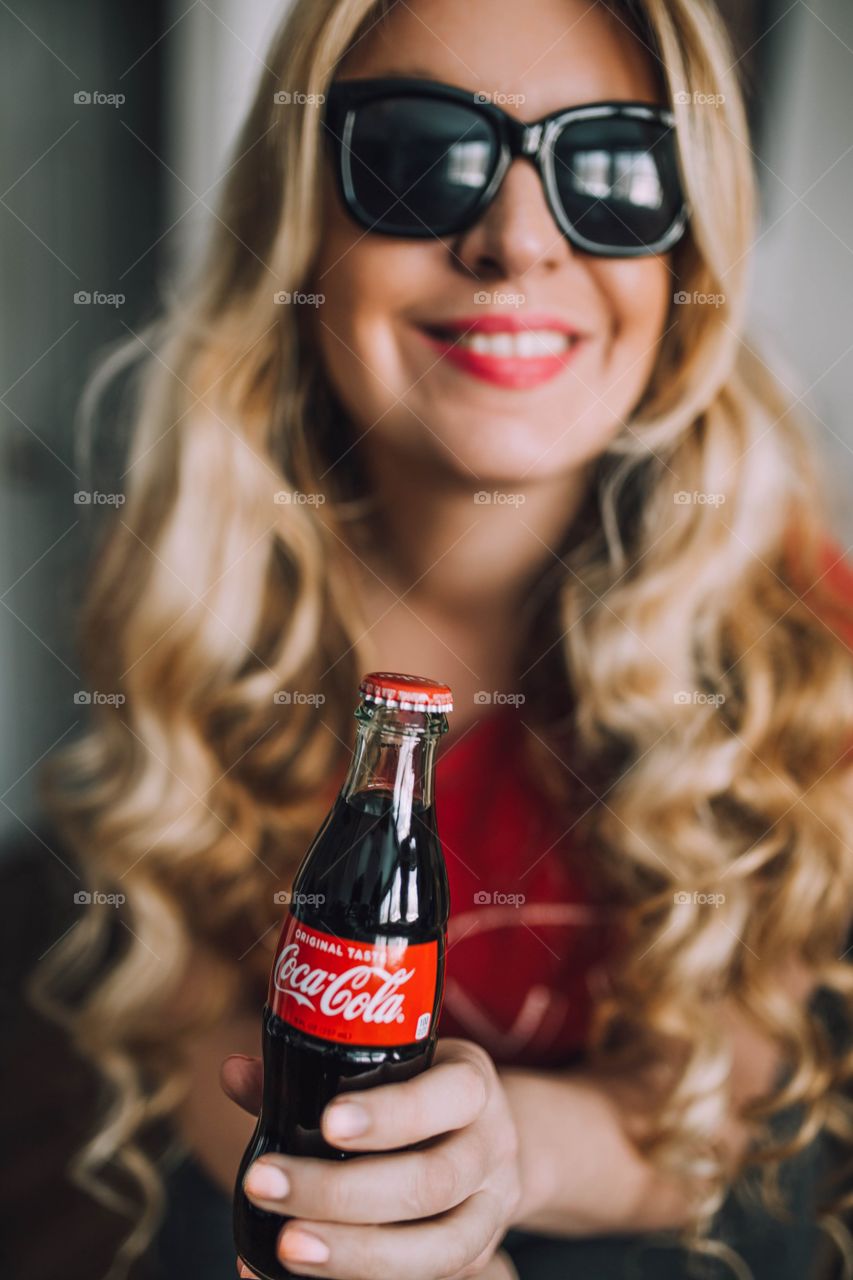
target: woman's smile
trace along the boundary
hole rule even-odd
[[[555,378],[574,360],[587,336],[576,327],[554,316],[521,312],[505,313],[494,312],[482,315],[462,316],[435,324],[419,326],[418,331],[430,346],[441,355],[442,360],[472,377],[510,389],[522,389],[539,385]]]

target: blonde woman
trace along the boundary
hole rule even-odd
[[[844,954],[853,886],[849,748],[853,719],[849,576],[831,542],[813,444],[742,334],[754,210],[750,158],[731,52],[710,0],[466,0],[297,0],[272,42],[198,276],[145,336],[124,505],[94,571],[83,632],[92,686],[124,693],[52,767],[48,802],[94,887],[120,886],[128,901],[116,955],[99,965],[116,913],[94,907],[51,958],[54,996],[71,961],[93,961],[90,988],[69,1019],[76,1040],[112,1082],[115,1105],[77,1164],[77,1175],[106,1195],[116,1169],[140,1188],[139,1212],[114,1274],[151,1245],[167,1275],[230,1276],[229,1195],[259,1097],[259,1018],[284,892],[348,765],[356,684],[372,668],[424,673],[451,683],[457,710],[438,764],[438,806],[453,898],[446,1007],[435,1065],[416,1080],[358,1096],[362,1114],[327,1109],[326,1136],[365,1159],[332,1164],[269,1156],[250,1170],[246,1186],[258,1205],[283,1216],[279,1254],[289,1273],[341,1277],[685,1275],[690,1252],[710,1254],[710,1274],[805,1276],[815,1250],[817,1211],[805,1194],[819,1134],[850,1140],[849,1055],[826,1031],[813,995],[824,994],[842,1032],[852,990]],[[799,1227],[733,1195],[755,1166],[799,1171]],[[174,1135],[178,1166],[155,1159],[147,1137],[156,1118]]]

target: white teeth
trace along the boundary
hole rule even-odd
[[[573,339],[568,333],[551,330],[533,330],[517,332],[499,332],[490,334],[475,332],[459,337],[456,343],[478,353],[505,358],[527,358],[561,354],[572,345]]]

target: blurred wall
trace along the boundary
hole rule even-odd
[[[757,88],[766,95],[758,170],[763,190],[764,222],[756,247],[754,306],[756,330],[767,334],[774,367],[782,366],[785,380],[817,415],[817,430],[835,481],[836,515],[848,546],[853,542],[853,416],[850,409],[853,390],[853,2],[847,0],[804,0],[781,9],[782,15],[767,40],[773,46],[768,83]]]
[[[165,20],[160,0],[120,8],[109,0],[13,0],[0,6],[0,246],[0,554],[0,840],[13,844],[36,820],[34,785],[39,760],[76,728],[84,709],[74,696],[87,693],[74,650],[72,628],[84,562],[101,508],[74,503],[74,493],[116,487],[108,440],[94,477],[74,447],[73,416],[85,378],[102,347],[136,327],[155,303],[156,242],[163,228],[160,150],[162,84],[159,57]]]
[[[166,115],[171,124],[165,148],[171,167],[181,178],[167,184],[168,224],[175,223],[174,235],[169,235],[168,256],[178,270],[193,259],[208,215],[204,205],[214,203],[229,162],[230,151],[263,67],[266,46],[291,0],[208,0],[187,10],[184,0],[169,0],[177,23],[166,47]]]

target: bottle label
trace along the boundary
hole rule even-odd
[[[315,930],[290,914],[284,924],[270,982],[268,1004],[274,1014],[297,1029],[325,1040],[360,1046],[400,1046],[426,1039],[431,1027],[436,998],[439,947],[436,941],[412,944],[403,939],[383,941],[371,945]]]

